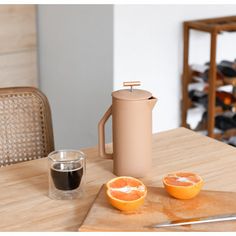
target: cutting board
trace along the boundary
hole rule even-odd
[[[186,218],[209,216],[220,214],[236,213],[236,193],[230,192],[208,191],[201,191],[198,196],[190,200],[178,200],[169,196],[163,188],[152,187],[148,187],[148,193],[144,205],[134,212],[122,212],[114,208],[107,202],[105,192],[105,186],[103,186],[99,192],[84,221],[78,231],[236,231],[236,221],[226,222],[209,223],[203,224],[184,226],[173,227],[153,229],[147,228],[144,226],[165,222],[171,220],[178,220]]]

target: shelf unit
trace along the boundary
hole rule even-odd
[[[202,31],[210,34],[210,61],[208,81],[209,85],[208,96],[208,112],[207,127],[208,137],[219,138],[219,134],[214,134],[215,120],[215,116],[217,109],[215,106],[215,102],[216,96],[215,92],[217,87],[216,74],[217,69],[216,60],[217,36],[223,32],[236,32],[236,16],[230,16],[226,17],[214,18],[209,19],[205,19],[190,21],[185,21],[183,24],[183,34],[184,52],[183,64],[182,87],[182,127],[188,127],[187,120],[187,111],[191,104],[188,94],[188,85],[191,81],[190,73],[189,60],[189,44],[190,30]],[[231,79],[225,78],[224,84],[229,84],[236,85],[236,79]]]

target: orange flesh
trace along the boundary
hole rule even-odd
[[[133,179],[127,178],[120,178],[122,179],[117,179],[109,184],[110,191],[109,189],[109,191],[111,196],[117,199],[125,201],[131,201],[136,200],[143,196],[145,192],[139,189],[138,188],[143,185],[139,182]],[[135,189],[130,189],[132,188],[137,188]]]
[[[128,186],[135,187],[137,187],[141,185],[140,183],[132,179],[124,178],[120,179],[118,179],[113,182],[112,181],[109,185],[110,188],[120,188]]]
[[[190,186],[194,185],[202,180],[196,175],[191,173],[177,173],[175,174],[170,174],[166,177],[164,178],[164,182],[169,185],[180,186]]]
[[[134,190],[129,193],[125,193],[120,191],[116,191],[110,190],[110,193],[114,198],[125,201],[131,201],[136,200],[143,196],[144,194],[144,192],[142,192]]]

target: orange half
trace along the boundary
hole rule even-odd
[[[203,185],[203,179],[198,175],[194,173],[188,172],[179,172],[177,173],[169,174],[163,178],[163,183],[166,190],[170,195],[178,199],[190,199],[196,196],[200,191]]]
[[[147,192],[146,186],[139,180],[135,178],[131,177],[124,176],[120,177],[119,177],[109,180],[106,185],[107,189],[106,193],[108,200],[109,203],[114,207],[122,211],[133,211],[140,207],[144,202]]]

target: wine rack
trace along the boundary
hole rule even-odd
[[[215,105],[216,97],[216,91],[218,87],[225,85],[231,85],[236,87],[236,78],[230,78],[224,77],[223,81],[218,81],[216,77],[217,75],[216,53],[217,49],[217,36],[223,32],[236,32],[236,16],[228,16],[230,17],[225,17],[206,19],[187,21],[183,22],[183,44],[184,52],[183,63],[182,86],[182,126],[189,128],[189,126],[187,123],[187,113],[188,109],[192,107],[192,103],[189,97],[188,91],[188,87],[192,80],[191,73],[191,69],[189,63],[189,46],[190,30],[195,30],[205,32],[210,34],[210,57],[208,79],[208,98],[207,111],[208,117],[204,128],[206,129],[208,136],[218,139],[225,138],[236,135],[236,128],[234,129],[228,130],[220,134],[214,133],[215,123],[215,115],[224,111]],[[232,105],[236,108],[236,104]]]

